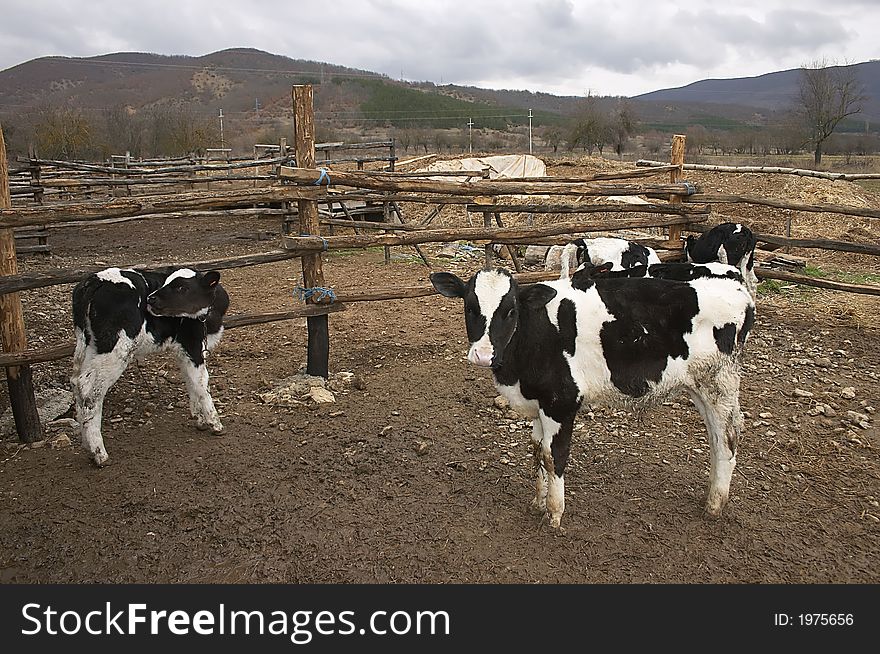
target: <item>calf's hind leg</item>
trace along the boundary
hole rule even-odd
[[[121,333],[111,352],[99,353],[93,342],[86,347],[82,333],[77,334],[77,341],[71,378],[82,445],[97,466],[108,465],[109,459],[102,436],[101,427],[104,400],[107,393],[127,368],[132,359],[134,347],[134,341]]]
[[[732,476],[736,463],[736,453],[742,427],[742,416],[738,399],[740,377],[736,371],[726,368],[720,371],[714,378],[698,388],[689,389],[689,395],[702,417],[707,428],[710,447],[710,480],[705,512],[709,517],[716,518],[720,517],[729,497],[729,489]]]

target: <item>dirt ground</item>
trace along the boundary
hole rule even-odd
[[[0,445],[0,582],[566,583],[877,583],[880,579],[880,446],[875,408],[880,406],[880,298],[780,285],[759,296],[757,323],[747,347],[741,398],[746,427],[725,515],[715,522],[701,515],[708,482],[708,449],[701,420],[684,395],[640,417],[603,409],[582,413],[577,424],[566,481],[565,535],[557,534],[529,508],[533,479],[528,422],[495,406],[490,372],[468,365],[461,306],[441,296],[358,304],[329,317],[334,404],[268,404],[260,398],[279,381],[301,372],[307,355],[304,319],[230,330],[208,361],[212,390],[227,432],[221,436],[205,435],[189,420],[185,390],[173,360],[161,354],[129,368],[107,397],[102,428],[113,466],[94,469],[66,421],[50,426],[41,447],[22,447],[12,435]],[[207,259],[270,250],[277,242],[255,240],[259,231],[279,231],[276,218],[253,220],[167,220],[55,229],[51,233],[52,256],[23,256],[20,270],[40,270],[103,262],[110,265]],[[396,248],[390,266],[379,249],[325,255],[326,281],[338,290],[426,284],[429,271],[407,248]],[[224,271],[222,280],[232,299],[230,315],[296,307],[293,289],[301,282],[299,261]],[[716,174],[697,181],[741,193],[877,205],[877,197],[846,182]],[[32,348],[72,339],[68,284],[22,294]],[[880,243],[880,229],[868,221],[821,214],[795,216],[793,232]],[[784,234],[784,212],[739,205],[724,209],[760,231]],[[814,251],[797,252],[820,268],[877,272],[876,260]],[[37,389],[68,388],[69,360],[33,366]],[[438,248],[427,247],[433,266],[466,274],[480,268],[481,257],[438,258]],[[575,175],[573,167],[558,167],[550,174]],[[0,410],[9,405],[4,384]]]

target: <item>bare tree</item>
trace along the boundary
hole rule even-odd
[[[570,134],[568,139],[569,149],[581,147],[591,155],[599,142],[603,139],[606,128],[606,118],[600,109],[597,97],[588,93],[580,103],[578,109],[571,122]]]
[[[837,126],[844,118],[861,112],[863,103],[866,99],[865,88],[853,66],[831,66],[823,59],[802,67],[797,113],[801,119],[808,135],[807,143],[813,148],[815,166],[821,163],[823,144],[831,135]]]
[[[36,112],[34,123],[34,131],[37,148],[41,156],[59,159],[70,159],[86,157],[92,154],[94,129],[92,123],[79,109],[68,106],[57,107],[45,105]]]
[[[636,113],[629,104],[624,99],[612,113],[609,123],[608,133],[612,144],[619,159],[630,137],[635,133],[638,120]]]
[[[140,157],[142,149],[144,125],[144,121],[134,110],[126,106],[118,105],[104,109],[102,113],[103,125],[104,149],[109,153],[115,152],[119,153],[127,151],[135,157]]]
[[[550,125],[543,128],[541,133],[544,144],[553,148],[553,153],[556,154],[559,146],[563,139],[562,129],[556,125]]]

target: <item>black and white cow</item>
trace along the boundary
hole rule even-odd
[[[209,392],[205,354],[219,342],[223,331],[222,319],[230,304],[228,294],[219,283],[220,275],[217,271],[199,272],[183,268],[166,273],[110,268],[84,278],[73,290],[73,309],[76,343],[71,377],[82,444],[97,466],[107,465],[108,457],[101,432],[103,404],[106,394],[133,360],[162,349],[169,349],[175,353],[187,387],[191,413],[200,428],[222,433],[223,427]]]
[[[585,262],[579,266],[571,278],[571,282],[574,287],[581,290],[586,290],[594,279],[631,278],[642,278],[647,277],[677,281],[691,281],[703,278],[729,278],[744,284],[744,279],[739,269],[733,266],[716,262],[704,264],[699,264],[680,262],[672,262],[647,265],[642,264],[620,270],[614,270],[609,262],[598,266]]]
[[[492,369],[496,386],[515,410],[533,419],[532,438],[537,477],[534,507],[548,514],[551,527],[559,527],[564,508],[564,478],[575,416],[583,403],[639,409],[685,389],[707,426],[711,452],[710,483],[705,509],[709,516],[719,517],[728,497],[742,420],[739,404],[739,355],[754,321],[754,302],[742,283],[734,279],[711,277],[684,282],[649,278],[595,279],[576,290],[568,280],[561,279],[520,288],[507,270],[481,270],[466,282],[449,272],[432,273],[431,280],[436,290],[447,297],[463,298],[470,362]]]
[[[698,237],[690,235],[685,239],[684,248],[687,261],[700,264],[718,262],[731,265],[739,269],[753,298],[756,296],[758,281],[754,269],[754,253],[757,241],[752,231],[742,224],[727,222],[715,226]]]
[[[660,259],[653,249],[624,239],[608,237],[596,237],[591,239],[579,238],[563,246],[553,246],[548,253],[545,265],[546,270],[560,269],[560,278],[568,278],[576,268],[587,261],[597,266],[608,263],[612,266],[611,270],[623,270],[634,266],[660,263]]]

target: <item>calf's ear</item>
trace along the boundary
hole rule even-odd
[[[543,284],[538,283],[523,288],[519,291],[518,298],[520,303],[531,308],[539,308],[545,305],[557,295],[557,290]]]
[[[203,277],[202,282],[206,287],[212,288],[216,286],[219,282],[220,277],[220,273],[215,270],[212,270],[205,272]]]
[[[466,283],[453,273],[445,272],[435,272],[430,275],[430,280],[435,289],[442,295],[453,298],[464,298],[466,289]]]

